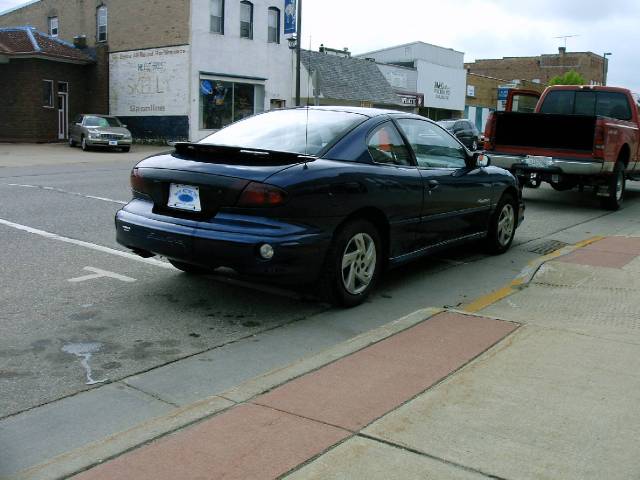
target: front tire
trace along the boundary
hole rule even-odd
[[[350,222],[343,226],[337,233],[329,249],[318,285],[323,299],[336,306],[353,307],[362,303],[368,296],[377,282],[380,273],[382,262],[382,252],[380,235],[376,227],[367,220],[362,219]]]
[[[601,201],[603,208],[614,211],[620,209],[622,205],[626,188],[625,167],[623,162],[619,161],[615,165],[613,173],[607,184],[608,192],[608,196],[601,199]]]
[[[87,144],[86,139],[83,135],[81,138],[81,149],[84,151],[88,151],[89,149],[88,145]]]
[[[489,227],[486,243],[487,250],[493,254],[500,254],[506,252],[510,247],[513,241],[517,224],[517,214],[518,208],[516,200],[511,193],[505,193],[502,197],[495,211],[491,217]]]
[[[130,147],[122,147],[121,151],[124,153],[128,153],[130,151]]]

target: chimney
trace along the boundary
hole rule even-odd
[[[87,42],[86,35],[77,35],[79,36],[74,36],[73,41],[75,47],[79,49],[86,49],[87,47]]]
[[[566,54],[566,47],[559,47],[559,54],[562,55]]]

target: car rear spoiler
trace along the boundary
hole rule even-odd
[[[306,155],[295,153],[269,150],[237,147],[185,142],[179,142],[175,144],[175,155],[181,158],[205,163],[222,164],[229,164],[255,166],[271,165],[275,166],[280,165],[291,165],[295,164],[315,161],[318,157],[311,155]]]

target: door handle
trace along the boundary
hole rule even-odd
[[[430,191],[435,189],[439,186],[439,182],[436,180],[435,180],[432,179],[427,181],[427,189]]]

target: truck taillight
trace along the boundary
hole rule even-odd
[[[284,204],[286,199],[286,192],[279,188],[271,185],[255,182],[250,182],[241,194],[237,204],[240,207],[269,207],[278,206]]]
[[[605,128],[601,125],[597,125],[595,130],[594,139],[594,157],[599,158],[604,158],[605,136]]]
[[[492,150],[495,145],[495,133],[497,118],[495,113],[490,113],[489,117],[486,124],[484,136],[484,150]]]

